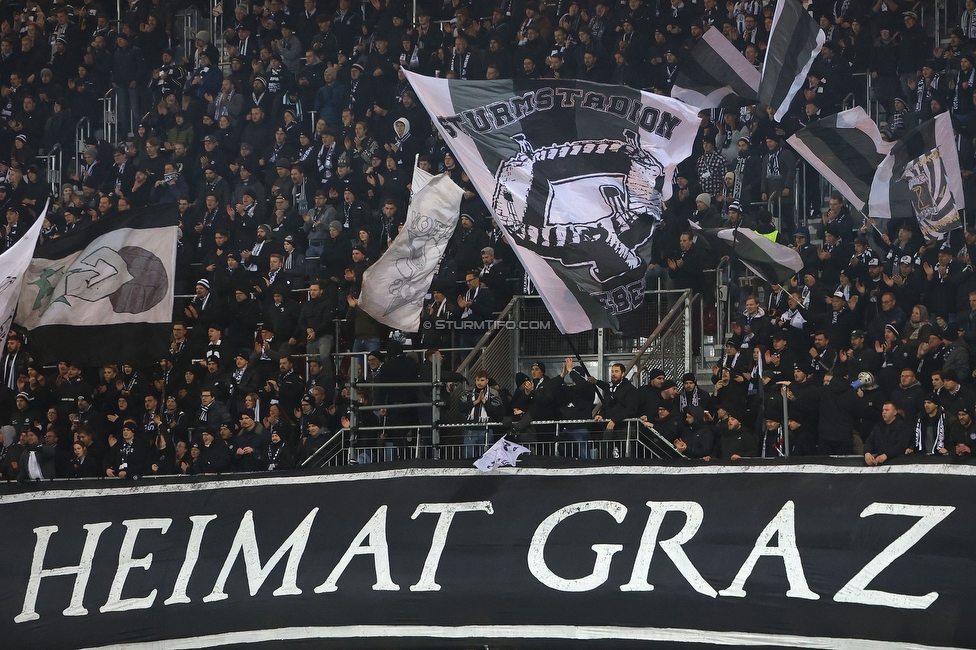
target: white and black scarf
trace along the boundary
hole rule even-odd
[[[934,443],[932,449],[926,449],[923,447],[924,443],[924,435],[922,423],[923,419],[932,420],[925,414],[920,416],[916,425],[915,438],[915,447],[928,455],[932,455],[945,446],[945,414],[940,406],[939,412],[936,418]]]

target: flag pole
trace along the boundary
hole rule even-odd
[[[566,333],[561,332],[566,341],[577,360],[578,361],[583,372],[588,377],[592,377],[595,381],[597,378],[590,374],[578,351],[570,338]],[[594,386],[601,402],[605,404],[605,399],[602,391],[594,380]]]

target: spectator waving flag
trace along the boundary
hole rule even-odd
[[[637,328],[653,234],[661,218],[662,200],[669,197],[675,165],[690,155],[699,123],[695,109],[677,100],[627,88],[572,80],[505,80],[474,82],[424,77],[407,72],[410,83],[516,253],[562,332],[575,333],[605,326],[624,331]]]
[[[925,239],[941,239],[952,230],[963,227],[958,210],[965,207],[961,174],[950,115],[945,112],[907,132],[894,146],[878,168],[873,180],[868,212],[874,218],[889,218],[915,215]]]
[[[435,177],[415,166],[411,188],[413,193],[404,227],[380,259],[364,272],[362,295],[359,299],[359,306],[379,322],[405,332],[419,331],[423,301],[437,266],[457,225],[463,190],[445,173]]]
[[[711,26],[691,49],[689,54],[681,63],[670,95],[698,108],[731,108],[756,103],[760,81],[760,73],[718,29]]]
[[[883,141],[877,125],[860,106],[826,117],[802,129],[788,139],[788,143],[857,209],[862,210],[869,200],[875,172],[894,144]]]
[[[786,284],[790,278],[802,269],[803,261],[796,250],[773,241],[767,237],[749,228],[722,228],[702,229],[693,222],[689,221],[691,228],[705,239],[711,248],[738,260],[754,273],[771,284]]]
[[[34,223],[21,238],[0,256],[0,341],[5,341],[10,330],[20,293],[22,289],[25,274],[31,261],[47,210],[47,205]]]
[[[83,228],[38,247],[25,274],[18,303],[16,322],[30,332],[43,363],[70,359],[93,365],[125,359],[134,364],[156,362],[168,346],[174,296],[173,286],[177,244],[178,208],[173,204],[123,212],[91,223]]]
[[[777,3],[767,46],[758,93],[758,102],[774,107],[776,121],[781,121],[789,109],[793,98],[805,81],[806,75],[825,42],[825,35],[816,22],[798,0],[784,0]]]

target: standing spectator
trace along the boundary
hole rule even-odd
[[[117,107],[118,125],[120,135],[132,137],[141,115],[140,108],[139,90],[146,72],[146,66],[142,53],[138,47],[130,45],[129,41],[130,37],[121,31],[116,38],[117,48],[113,55],[112,78],[112,84],[118,103]]]
[[[716,151],[714,137],[705,137],[701,140],[703,151],[697,162],[697,170],[700,186],[703,192],[712,197],[719,195],[723,189],[725,173],[728,169],[728,163],[723,155]]]

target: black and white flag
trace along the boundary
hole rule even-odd
[[[796,250],[775,242],[769,238],[749,228],[719,228],[701,229],[693,222],[689,221],[690,228],[700,236],[703,236],[710,247],[739,261],[754,273],[771,284],[786,284],[792,276],[799,272],[803,267],[802,259]]]
[[[780,121],[786,114],[795,95],[806,81],[806,75],[825,42],[825,36],[818,24],[797,0],[784,0],[777,3],[767,46],[758,94],[758,102],[775,108],[775,120]]]
[[[96,221],[79,230],[38,247],[26,273],[17,308],[16,323],[30,331],[37,355],[45,362],[75,360],[94,365],[124,359],[132,364],[156,362],[168,346],[174,296],[173,286],[177,244],[178,211],[176,205],[151,206]]]
[[[869,214],[875,218],[905,217],[914,214],[926,239],[942,239],[949,231],[963,227],[958,210],[965,207],[961,173],[954,138],[950,115],[945,112],[907,132],[894,146],[878,168],[874,178],[869,204]]]
[[[677,100],[624,87],[569,80],[528,80],[460,81],[425,77],[407,72],[410,83],[517,254],[562,333],[575,333],[605,326],[624,331],[637,327],[654,230],[661,217],[662,203],[670,194],[675,166],[690,155],[699,123],[696,110]]]
[[[698,108],[731,108],[756,103],[760,81],[760,73],[731,43],[718,29],[711,26],[691,49],[688,56],[681,61],[671,96]]]
[[[364,272],[363,288],[358,305],[379,322],[405,332],[419,332],[423,302],[438,264],[441,260],[458,223],[460,205],[464,191],[445,173],[435,177],[415,166],[411,188],[413,193],[404,227],[380,258]]]
[[[895,144],[883,141],[877,125],[860,106],[825,117],[800,130],[787,140],[794,150],[844,196],[857,210],[862,211],[869,200],[874,176],[879,166]]]

